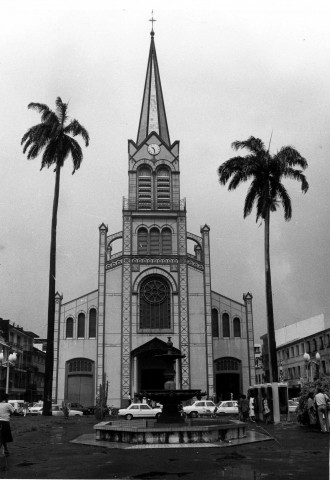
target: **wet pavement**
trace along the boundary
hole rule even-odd
[[[12,424],[14,442],[9,445],[11,455],[6,459],[0,456],[0,478],[32,479],[56,478],[103,479],[142,479],[163,480],[182,479],[186,480],[245,479],[270,479],[329,480],[329,435],[314,431],[293,422],[276,425],[250,424],[248,428],[252,436],[260,434],[272,437],[272,440],[241,445],[229,445],[225,448],[214,447],[164,448],[116,449],[99,446],[86,445],[72,442],[83,435],[90,435],[97,420],[92,417],[74,417],[67,420],[57,417],[13,417]]]

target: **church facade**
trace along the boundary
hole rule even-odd
[[[226,399],[246,391],[255,381],[252,294],[243,294],[243,302],[237,302],[211,290],[210,226],[204,225],[198,234],[188,232],[185,200],[180,197],[180,173],[179,140],[171,144],[155,47],[154,34],[152,30],[150,47],[137,140],[128,140],[128,197],[123,199],[122,232],[110,233],[105,223],[99,227],[98,285],[95,290],[65,303],[60,295],[56,295],[53,398],[57,403],[63,400],[89,405],[94,405],[99,385],[106,379],[109,385],[108,403],[118,407],[127,404],[128,399],[143,390],[162,389],[165,381],[164,374],[165,366],[157,355],[167,352],[167,343],[169,336],[176,351],[185,356],[175,364],[177,389],[202,389],[209,398]]]

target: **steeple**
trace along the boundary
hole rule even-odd
[[[139,126],[137,138],[137,145],[141,144],[152,131],[156,132],[167,145],[170,145],[170,140],[163,97],[155,47],[153,27],[150,34],[151,36],[151,40],[146,77]]]

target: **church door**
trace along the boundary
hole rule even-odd
[[[241,361],[235,358],[225,357],[227,358],[222,358],[215,361],[215,367],[216,377],[215,381],[216,389],[216,394],[219,401],[228,400],[232,399],[237,400],[241,392],[242,394],[242,382]]]
[[[67,375],[65,399],[70,402],[79,403],[84,406],[90,406],[95,404],[94,379],[94,362],[84,358],[76,358],[67,362]]]

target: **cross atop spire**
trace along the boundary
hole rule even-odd
[[[146,77],[143,97],[141,113],[137,139],[137,144],[140,145],[147,137],[152,132],[156,132],[167,145],[170,145],[170,141],[164,102],[162,91],[157,59],[154,38],[154,33],[152,28],[151,35],[151,40]],[[156,21],[152,16],[151,22]]]
[[[156,19],[153,18],[153,9],[152,11],[152,18],[148,21],[152,22],[152,26],[151,35],[154,35],[153,25],[155,21],[156,23]]]

